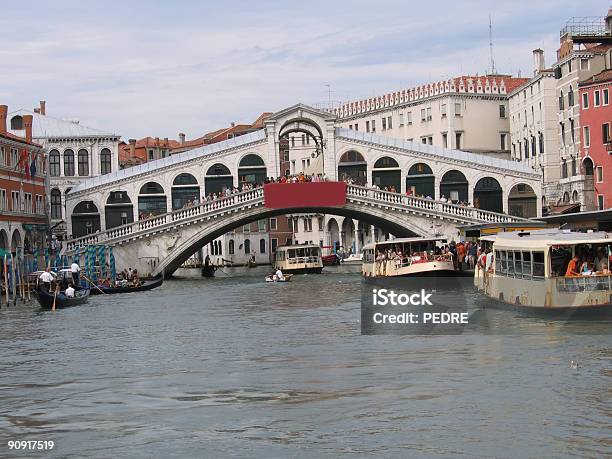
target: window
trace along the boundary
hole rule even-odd
[[[561,122],[560,125],[560,129],[562,140],[563,145],[567,144],[566,143],[565,138],[565,126],[563,122]]]
[[[151,148],[149,151],[148,149],[148,160],[150,161],[154,160],[154,152]]]
[[[387,127],[388,129],[392,129],[393,128],[392,123],[392,116],[388,116],[387,121]]]
[[[611,143],[610,132],[610,123],[606,123],[602,124],[602,140],[604,144],[608,144]]]
[[[51,219],[61,219],[62,215],[61,210],[62,210],[61,197],[61,193],[59,189],[52,189],[51,192],[50,203],[51,201]]]
[[[349,125],[349,130],[353,130],[353,125]]]
[[[366,121],[366,132],[370,132],[370,122],[368,121]]]
[[[594,93],[594,106],[597,107],[601,105],[600,95],[600,91],[599,90],[595,90]]]
[[[354,128],[354,130],[358,131],[358,123],[355,123]]]
[[[5,189],[0,189],[0,210],[8,210],[7,196],[6,191]]]
[[[399,115],[399,127],[404,126],[404,115],[405,114],[401,113]]]
[[[260,253],[265,254],[266,252],[266,243],[265,239],[261,238],[259,243],[260,247]]]
[[[421,109],[421,122],[425,122],[426,120],[426,109],[422,108],[424,109]]]
[[[542,154],[544,153],[544,136],[542,132],[539,132],[538,136],[539,138],[539,153]]]
[[[270,230],[276,230],[277,228],[277,218],[270,218],[269,224]]]
[[[310,218],[304,218],[303,223],[305,232],[309,232],[312,231],[312,219]]]
[[[568,108],[569,108],[573,107],[574,103],[574,95],[573,90],[571,85],[570,84],[568,95]]]
[[[89,174],[89,156],[87,150],[83,149],[81,149],[78,153],[78,172],[79,176],[88,176]]]
[[[586,147],[590,147],[590,130],[589,126],[584,126],[583,129],[583,134],[584,146]]]
[[[457,149],[461,149],[462,132],[457,132],[455,135],[455,148]]]
[[[7,164],[7,159],[6,155],[5,148],[4,146],[0,146],[0,166],[6,166]]]
[[[371,124],[372,132],[376,132],[376,125],[375,120],[372,120]]]
[[[569,60],[568,63],[568,73],[571,73],[572,71],[572,60]]]
[[[243,233],[246,233],[251,231],[251,226],[250,224],[246,224],[244,225],[243,226]]]
[[[446,104],[442,104],[441,107],[441,117],[444,118],[447,116],[447,106]]]
[[[597,198],[598,204],[598,208],[599,210],[603,210],[605,209],[604,196],[602,195],[598,195]]]
[[[387,129],[387,121],[386,117],[383,117],[382,120],[382,129],[383,131]]]
[[[295,136],[291,136],[291,147],[295,147]]]
[[[422,144],[427,144],[427,137],[422,137],[421,140]]]
[[[434,144],[433,143],[433,137],[431,136],[428,137],[428,142],[426,142],[430,145]]]
[[[406,122],[408,125],[412,125],[412,114],[411,112],[407,112],[406,117]]]
[[[301,143],[303,147],[306,143],[306,138],[305,134],[302,134],[301,139]]]
[[[233,255],[235,252],[235,243],[233,239],[230,239],[228,245],[228,251],[230,255]]]
[[[582,108],[584,109],[588,109],[589,103],[588,92],[584,92],[583,94],[582,92]]]
[[[561,89],[559,97],[559,110],[564,110],[564,101],[563,92]]]
[[[534,157],[536,156],[536,140],[534,136],[531,136],[531,156]]]
[[[444,148],[448,148],[448,137],[447,133],[443,133],[442,136],[443,149]]]
[[[455,103],[455,116],[462,116],[461,103]]]
[[[572,158],[571,168],[572,176],[578,175],[577,174],[577,163],[576,158]]]
[[[431,107],[429,107],[426,109],[427,117],[427,121],[431,121],[432,119],[432,114]]]
[[[523,148],[525,160],[529,158],[529,145],[528,140],[529,139],[525,138],[523,140],[524,146],[524,150]]]
[[[589,68],[589,59],[583,58],[581,59],[580,60],[580,69],[583,70],[588,70]]]
[[[572,144],[575,143],[575,124],[573,119],[571,119],[569,120],[570,124],[570,128],[571,140]]]
[[[562,178],[567,178],[568,176],[568,172],[567,163],[565,159],[562,162],[561,166]]]
[[[507,117],[506,110],[506,106],[504,105],[499,105],[499,117],[501,118],[505,118]]]
[[[60,176],[60,155],[58,151],[56,150],[52,150],[49,154],[49,171],[50,175],[55,177]]]
[[[250,254],[250,241],[249,239],[245,239],[244,244],[244,253],[246,254]]]
[[[258,231],[261,232],[265,232],[266,230],[266,224],[265,220],[259,220],[258,223]]]
[[[14,212],[19,212],[20,210],[20,205],[19,192],[17,191],[11,191],[11,210]]]
[[[597,183],[602,183],[603,181],[603,166],[597,166],[596,169],[596,179]]]
[[[111,173],[111,153],[109,149],[105,148],[101,150],[100,159],[101,166],[100,170],[102,175],[108,174]]]
[[[602,105],[607,106],[609,103],[609,90],[607,89],[603,89],[602,91],[602,95],[603,101]]]
[[[276,238],[272,238],[271,241],[271,252],[273,253],[275,252],[277,247],[278,247],[278,239]]]
[[[503,133],[501,133],[500,136],[500,149],[502,150],[506,150],[506,138],[507,134]]]
[[[69,149],[64,152],[64,175],[67,176],[74,176],[75,174],[75,164],[74,151],[70,149]]]
[[[319,231],[323,231],[324,229],[324,218],[321,216],[317,218],[318,228]]]

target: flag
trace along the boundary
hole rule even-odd
[[[17,166],[19,169],[23,169],[27,167],[28,157],[28,152],[26,148],[23,148],[20,155]]]

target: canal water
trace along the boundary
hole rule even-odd
[[[49,313],[28,305],[0,310],[0,457],[267,457],[341,457],[347,455],[386,457],[601,457],[612,454],[612,337],[612,320],[566,322],[526,317],[511,311],[486,310],[488,322],[508,333],[469,332],[450,336],[360,336],[360,276],[349,269],[329,268],[325,274],[296,276],[291,284],[264,284],[263,276],[268,268],[220,270],[216,279],[201,279],[195,271],[185,271],[156,290],[140,294],[92,297],[88,305]],[[54,451],[41,453],[8,451],[7,440],[54,440]]]

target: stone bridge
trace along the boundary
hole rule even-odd
[[[258,188],[171,212],[152,218],[138,221],[68,241],[66,247],[66,253],[71,256],[76,249],[90,245],[104,244],[113,247],[117,265],[137,267],[140,273],[155,275],[162,273],[171,274],[194,252],[221,235],[244,224],[269,217],[288,213],[315,212],[346,216],[359,219],[375,225],[397,236],[432,235],[456,236],[456,226],[462,224],[492,222],[514,222],[526,219],[445,202],[419,198],[348,184],[345,190],[345,201],[340,205],[322,205],[308,199],[309,192],[299,205],[273,208],[266,206],[264,187]],[[327,183],[285,184],[279,186],[290,188],[295,187],[316,188]]]

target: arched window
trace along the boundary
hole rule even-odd
[[[579,200],[579,195],[577,190],[574,190],[572,196],[572,201],[574,202],[578,202]]]
[[[245,239],[244,244],[244,253],[246,254],[250,254],[250,241],[249,239]]]
[[[192,174],[186,173],[181,173],[174,179],[173,184],[174,186],[181,185],[196,185],[198,184],[197,180]]]
[[[81,176],[88,176],[89,174],[89,155],[87,150],[83,149],[81,149],[78,153],[78,175]]]
[[[217,255],[223,256],[223,246],[221,241],[217,241]]]
[[[23,119],[21,116],[17,115],[11,118],[11,129],[14,130],[23,130]]]
[[[70,149],[66,149],[64,153],[64,175],[67,176],[74,176],[75,174],[75,164],[74,151]]]
[[[62,217],[61,193],[59,189],[54,188],[51,192],[50,200],[51,204],[51,219],[61,219]]]
[[[260,253],[264,254],[265,252],[266,254],[266,240],[262,238],[261,240],[260,238],[260,244],[259,242],[260,248]]]
[[[229,169],[224,165],[219,163],[216,163],[208,169],[206,175],[209,176],[232,175]]]
[[[350,150],[342,155],[339,162],[342,163],[365,163],[364,157],[358,152],[354,150]]]
[[[229,254],[232,255],[235,253],[235,243],[233,239],[230,239],[229,242],[228,246]]]
[[[572,86],[570,85],[568,93],[568,108],[571,108],[574,104],[574,94]]]
[[[141,187],[139,195],[140,194],[164,194],[164,190],[162,186],[158,183],[154,182],[147,182]]]
[[[59,151],[55,150],[51,150],[49,154],[49,171],[50,175],[56,177],[60,176],[60,155]]]
[[[263,159],[259,156],[255,154],[247,154],[240,162],[239,167],[254,167],[265,166]]]
[[[374,168],[376,169],[381,168],[395,168],[399,167],[399,165],[396,160],[390,157],[382,157],[376,161],[373,167]]]
[[[103,175],[108,174],[112,172],[111,159],[111,153],[109,149],[107,148],[103,148],[100,154],[100,171],[101,175]]]
[[[590,157],[586,157],[583,162],[584,170],[585,175],[590,176],[594,175],[594,165],[592,160]]]

